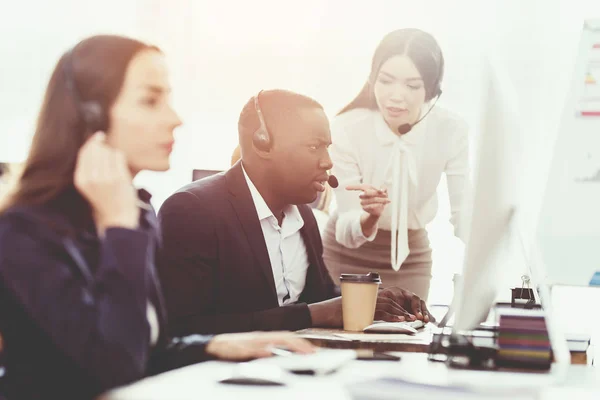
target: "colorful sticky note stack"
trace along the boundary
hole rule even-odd
[[[498,350],[496,362],[498,366],[507,366],[521,368],[549,369],[552,357],[550,340],[543,311],[537,310],[513,309],[507,310],[500,313],[498,333]]]

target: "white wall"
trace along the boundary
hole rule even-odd
[[[155,0],[154,6],[141,10],[144,21],[142,35],[162,45],[170,56],[175,79],[175,100],[186,124],[179,132],[172,170],[160,178],[162,183],[156,192],[157,202],[174,189],[189,181],[191,168],[221,169],[228,167],[229,157],[237,142],[237,118],[244,103],[262,88],[280,87],[305,93],[318,99],[331,117],[357,93],[367,78],[374,48],[384,34],[399,27],[414,26],[429,30],[438,37],[448,59],[444,93],[440,103],[449,106],[470,120],[476,115],[473,92],[477,90],[476,83],[480,50],[477,30],[478,20],[462,20],[476,2],[469,0],[455,2],[435,1],[430,5],[416,5],[411,1],[394,0],[374,2],[372,7],[340,0],[323,1],[311,0],[302,2],[263,0],[251,2],[229,1],[218,2],[179,2],[177,7],[167,7]],[[159,20],[166,29],[157,29],[156,24]]]
[[[0,162],[12,161],[17,162],[24,160],[26,156],[44,91],[52,71],[61,54],[84,37],[98,33],[116,33],[133,34],[131,22],[134,10],[133,3],[114,0],[106,0],[101,2],[91,1],[56,0],[51,1],[35,0],[1,1],[0,9]]]

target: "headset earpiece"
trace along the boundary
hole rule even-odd
[[[431,95],[428,101],[430,101],[441,96],[442,92],[441,85],[442,79],[443,81],[444,69],[444,61],[443,56],[444,55],[440,54],[441,59],[440,60],[436,79],[434,85],[433,84]]]
[[[98,102],[92,101],[81,104],[80,108],[82,117],[84,121],[86,127],[89,132],[94,133],[98,131],[106,131],[108,128],[106,119],[101,106]]]
[[[255,96],[254,101],[255,109],[261,126],[257,129],[253,135],[253,145],[259,150],[265,152],[269,152],[271,148],[271,142],[269,133],[268,133],[266,125],[259,101],[259,97],[262,90]]]
[[[86,132],[94,133],[98,131],[106,131],[108,128],[108,120],[100,104],[96,101],[83,101],[80,92],[77,87],[74,73],[73,60],[73,49],[68,51],[64,64],[64,70],[67,87],[70,91],[79,114],[85,125]]]
[[[260,129],[255,132],[255,133],[253,137],[253,143],[256,148],[262,151],[266,152],[270,151],[270,142],[267,133],[261,129]]]
[[[442,92],[441,85],[442,72],[440,70],[433,86],[432,87],[431,93],[426,100],[428,102],[433,100],[441,96]]]

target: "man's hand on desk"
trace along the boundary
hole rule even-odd
[[[298,337],[292,333],[288,332],[253,332],[249,333],[241,333],[223,334],[215,336],[207,345],[206,350],[211,355],[223,360],[236,361],[243,361],[252,359],[268,357],[273,355],[271,349],[274,347],[280,347],[296,353],[309,354],[315,352],[315,347],[306,340]]]
[[[419,319],[426,323],[429,322],[435,322],[435,318],[430,313],[425,302],[417,295],[407,290],[396,287],[389,287],[379,291],[378,300],[378,305],[382,301],[382,297],[390,299],[400,306],[404,312],[403,316],[404,320],[411,321]],[[394,321],[390,319],[385,319],[381,318],[381,320]],[[377,320],[377,313],[376,311],[375,319]]]
[[[435,321],[435,319],[429,312],[424,301],[417,295],[407,290],[395,287],[379,290],[374,319],[389,322],[413,321],[418,319],[422,320],[426,323]],[[343,325],[342,310],[342,298],[339,297],[329,300],[308,305],[314,327],[324,327],[341,328]]]

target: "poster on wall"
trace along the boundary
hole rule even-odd
[[[582,82],[581,94],[577,111],[577,115],[581,117],[600,117],[600,24],[596,21],[586,21],[585,28],[587,40],[585,42],[586,51],[585,58],[585,70]]]
[[[600,282],[600,254],[598,248],[600,241],[600,214],[599,210],[600,198],[600,20],[586,21],[580,39],[571,82],[565,101],[565,107],[559,126],[551,164],[546,183],[546,189],[540,209],[539,222],[536,236],[541,258],[545,267],[546,282],[555,285],[586,286],[598,286]]]

